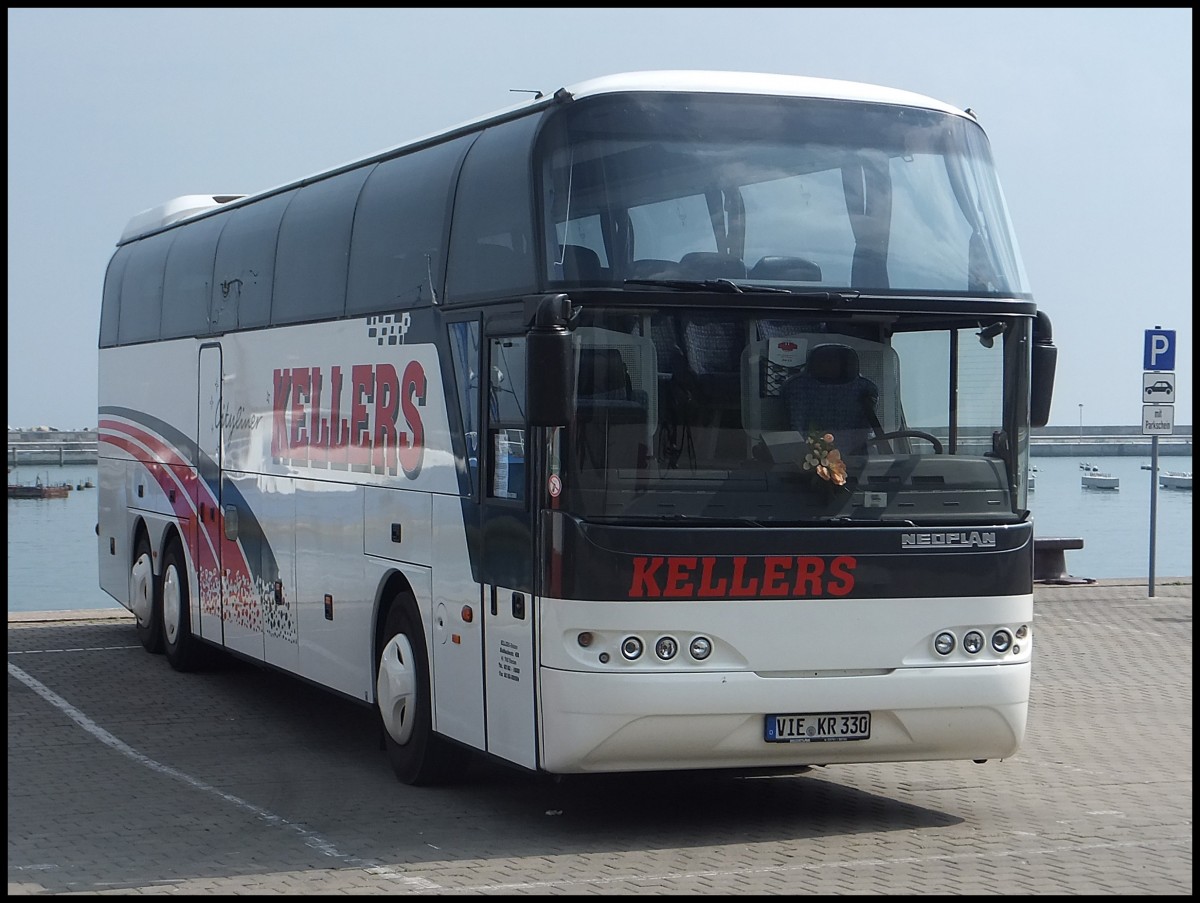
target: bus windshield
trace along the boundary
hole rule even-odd
[[[690,519],[732,523],[794,525],[823,521],[920,525],[1015,522],[1023,518],[1028,451],[1026,424],[1006,420],[1005,394],[1017,392],[1028,319],[919,315],[905,317],[903,331],[893,331],[878,315],[832,319],[826,314],[677,307],[636,310],[586,307],[572,336],[577,357],[576,414],[559,443],[564,509],[585,519],[627,522]]]
[[[880,293],[1031,297],[985,134],[969,116],[899,105],[816,98],[699,94],[685,98],[645,93],[579,100],[551,116],[539,144],[547,275],[551,286],[624,286],[629,281],[731,280],[745,284]]]

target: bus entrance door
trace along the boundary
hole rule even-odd
[[[198,390],[198,414],[193,509],[195,513],[194,528],[187,531],[198,584],[192,598],[198,606],[198,611],[193,611],[193,623],[199,636],[217,643],[224,642],[221,615],[221,598],[222,534],[220,522],[221,488],[221,457],[222,347],[216,343],[201,346],[199,355]]]
[[[484,456],[485,481],[481,514],[484,587],[484,679],[488,752],[507,760],[530,768],[536,767],[535,668],[535,613],[532,593],[512,587],[530,586],[533,549],[526,452],[525,336],[508,334],[489,337],[487,349],[488,396]]]
[[[501,758],[532,769],[536,767],[535,677],[533,631],[533,598],[527,593],[491,585],[486,588],[484,623],[487,750]]]

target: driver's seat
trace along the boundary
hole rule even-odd
[[[876,413],[879,391],[875,383],[860,373],[858,353],[851,346],[827,343],[813,346],[801,371],[781,384],[780,392],[788,411],[790,426],[804,435],[831,433],[834,438],[833,444],[844,454],[865,454],[867,440],[882,431]]]

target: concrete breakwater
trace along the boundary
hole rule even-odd
[[[8,466],[12,467],[27,464],[71,465],[96,463],[98,456],[98,439],[96,430],[8,430]]]
[[[1096,426],[1082,429],[1071,427],[1047,427],[1033,430],[1030,443],[1032,456],[1093,457],[1112,456],[1151,456],[1152,437],[1141,435],[1139,427]],[[96,464],[98,453],[97,432],[93,430],[37,430],[8,430],[8,465],[13,466],[27,464]],[[1173,435],[1159,437],[1158,450],[1160,456],[1190,457],[1192,453],[1192,430],[1190,426],[1176,426]]]
[[[1081,429],[1076,427],[1046,427],[1032,430],[1029,448],[1032,456],[1081,457],[1123,456],[1150,457],[1152,450],[1152,437],[1141,434],[1141,426],[1098,426]],[[1158,452],[1159,456],[1186,457],[1192,456],[1192,425],[1175,425],[1173,435],[1158,437]]]

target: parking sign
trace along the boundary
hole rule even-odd
[[[1144,358],[1144,370],[1151,371],[1173,371],[1175,367],[1175,330],[1156,329],[1145,331]]]
[[[1149,404],[1173,404],[1175,400],[1175,376],[1174,372],[1156,371],[1148,371],[1143,373],[1143,391],[1142,402]]]
[[[1170,405],[1143,405],[1142,422],[1142,434],[1152,436],[1173,435],[1173,424],[1174,408]]]

